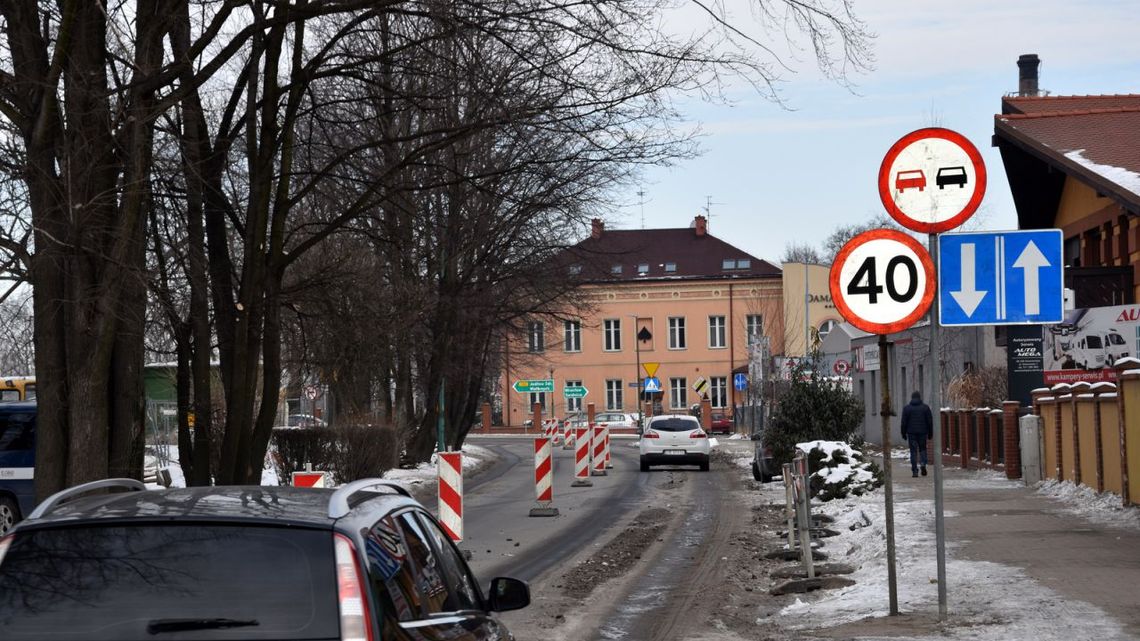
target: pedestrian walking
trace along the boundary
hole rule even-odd
[[[913,391],[910,403],[903,408],[901,419],[901,427],[902,437],[907,439],[910,451],[910,460],[912,472],[912,477],[918,477],[921,469],[921,475],[927,476],[927,440],[933,436],[933,421],[931,409],[923,402],[920,391]]]

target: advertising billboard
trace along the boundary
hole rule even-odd
[[[1136,357],[1140,350],[1140,304],[1119,306],[1069,310],[1062,324],[1043,326],[1044,381],[1047,386],[1060,383],[1115,381],[1114,361],[1124,357]]]

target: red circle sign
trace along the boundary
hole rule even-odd
[[[917,240],[902,232],[890,229],[876,229],[859,234],[846,243],[838,254],[830,269],[830,290],[833,302],[845,320],[861,330],[874,334],[889,334],[909,328],[928,311],[935,293],[934,265],[929,253]]]
[[[850,369],[850,365],[849,362],[843,359],[837,359],[833,366],[833,371],[837,374],[842,376],[847,374]]]
[[[976,147],[959,133],[944,128],[924,128],[905,135],[889,149],[880,166],[878,184],[880,198],[889,215],[901,225],[916,232],[939,233],[956,228],[973,215],[981,203],[985,193],[987,178],[984,162]]]

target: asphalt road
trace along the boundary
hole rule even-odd
[[[470,565],[484,584],[496,576],[511,576],[531,582],[588,546],[608,527],[636,513],[646,499],[649,477],[638,472],[638,451],[627,438],[612,438],[611,459],[613,466],[605,476],[591,476],[592,487],[573,487],[573,451],[553,447],[553,506],[560,510],[557,517],[529,517],[530,509],[537,506],[535,499],[532,438],[471,438],[472,442],[495,452],[500,458],[491,468],[476,476],[464,489],[464,538],[459,547],[471,553]]]

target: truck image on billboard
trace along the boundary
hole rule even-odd
[[[1113,365],[1118,359],[1137,355],[1140,351],[1140,306],[1135,305],[1070,310],[1066,315],[1063,323],[1043,327],[1044,366],[1044,382],[1048,385],[1060,383],[1111,381],[1116,380]]]

